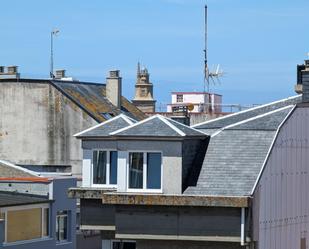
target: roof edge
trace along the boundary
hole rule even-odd
[[[269,158],[280,131],[282,127],[288,119],[292,114],[297,107],[297,105],[295,105],[290,111],[284,119],[280,124],[276,132],[270,147],[268,151],[262,166],[257,178],[252,189],[250,193],[250,196],[254,196],[253,195],[258,184],[260,180],[264,170]]]
[[[194,125],[192,127],[196,128],[202,125],[214,122],[220,120],[234,116],[254,110],[265,107],[282,102],[297,98],[298,97],[302,95],[300,94],[301,95],[297,95],[282,99],[265,104],[261,105],[251,108],[241,111],[237,112],[227,115],[210,120],[205,121]]]

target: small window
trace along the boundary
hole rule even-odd
[[[162,161],[162,157],[161,153],[157,152],[129,152],[128,175],[128,188],[131,189],[159,190],[161,189],[161,175]]]
[[[106,184],[106,163],[106,151],[94,151],[93,156],[93,183],[96,184]]]
[[[116,185],[117,183],[117,167],[118,155],[117,151],[101,151],[97,150],[99,151],[93,151],[93,184],[104,185]]]
[[[45,227],[46,223],[45,220],[46,216],[43,214],[49,211],[48,208],[43,208],[40,207],[36,208],[31,208],[18,210],[12,209],[7,210],[5,215],[6,221],[6,235],[5,242],[9,243],[11,242],[24,241],[28,240],[37,239],[48,236],[48,232]],[[24,225],[26,225],[26,230],[24,226]],[[47,214],[48,217],[48,212]]]
[[[43,224],[42,228],[43,226],[42,233],[43,237],[48,237],[49,235],[49,210],[48,208],[44,208],[43,211],[43,217],[42,222],[43,220]]]
[[[58,242],[63,242],[68,240],[68,212],[66,211],[59,211],[57,212],[56,221],[56,238]]]
[[[181,94],[177,94],[176,97],[176,102],[183,102],[183,95]]]
[[[112,249],[136,249],[136,244],[135,242],[127,241],[113,241],[112,244]]]
[[[143,188],[143,153],[137,153],[133,152],[135,153],[129,153],[129,188],[133,188],[139,189]]]

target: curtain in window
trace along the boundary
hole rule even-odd
[[[106,184],[106,152],[104,151],[94,151],[93,154],[93,183],[96,184]]]
[[[137,152],[139,153],[134,153],[129,153],[129,188],[133,188],[142,189],[143,187],[143,153]]]

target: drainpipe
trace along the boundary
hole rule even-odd
[[[246,245],[245,232],[245,209],[243,206],[241,209],[241,246],[245,246]]]

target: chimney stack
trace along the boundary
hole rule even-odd
[[[106,96],[109,101],[118,108],[120,109],[121,108],[121,104],[122,86],[122,79],[120,76],[120,71],[118,70],[113,70],[109,72],[109,76],[106,79]]]
[[[297,65],[297,83],[295,86],[295,92],[299,94],[302,94],[302,102],[309,102],[309,60],[305,60],[305,64],[301,65]]]

